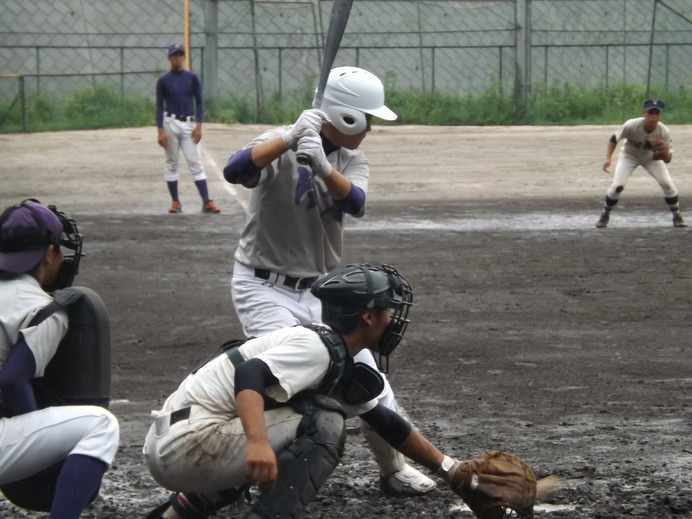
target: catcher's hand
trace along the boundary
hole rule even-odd
[[[528,519],[533,517],[533,509],[537,493],[537,484],[534,472],[525,462],[515,455],[505,452],[489,451],[473,459],[457,464],[449,482],[453,491],[462,497],[464,501],[479,519],[502,519],[507,512],[515,512],[512,516],[518,519]]]
[[[654,160],[662,160],[665,162],[670,162],[671,157],[669,151],[669,149],[664,140],[659,138],[652,138],[646,140],[646,148],[652,150]]]

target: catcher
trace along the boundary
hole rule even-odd
[[[519,517],[532,517],[533,505],[540,487],[530,466],[509,453],[489,453],[465,463],[442,453],[405,419],[376,400],[384,382],[378,371],[363,363],[353,362],[357,353],[368,347],[386,360],[400,342],[407,327],[413,292],[407,280],[390,265],[375,266],[365,264],[348,266],[318,279],[310,290],[322,302],[323,325],[291,326],[245,342],[237,341],[186,378],[165,402],[146,436],[144,457],[154,480],[175,493],[146,517],[150,519],[203,519],[235,501],[253,485],[259,485],[260,495],[244,519],[299,517],[332,473],[344,452],[346,417],[359,416],[401,453],[429,469],[449,484],[481,519],[497,519],[511,509]]]
[[[643,106],[643,116],[626,121],[611,137],[607,145],[606,158],[601,169],[607,173],[611,164],[611,158],[618,142],[622,139],[627,139],[621,148],[612,184],[607,191],[604,204],[604,210],[595,227],[606,228],[612,211],[615,207],[626,184],[637,167],[642,166],[659,184],[664,194],[665,201],[673,215],[673,227],[687,227],[680,212],[677,189],[672,180],[666,164],[671,162],[673,149],[670,130],[660,121],[665,105],[662,100],[655,98],[645,99]]]

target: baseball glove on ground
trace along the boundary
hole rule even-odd
[[[653,151],[653,158],[656,160],[662,160],[666,161],[669,157],[669,150],[667,144],[662,139],[658,138],[647,139],[647,147]]]
[[[464,501],[479,519],[501,519],[508,516],[519,519],[533,519],[533,507],[536,500],[537,484],[534,472],[525,462],[515,455],[505,452],[488,451],[474,459],[460,463],[452,476],[451,487]]]

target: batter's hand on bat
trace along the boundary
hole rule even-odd
[[[328,160],[324,151],[321,138],[315,131],[308,131],[299,141],[297,149],[297,155],[308,162],[314,174],[324,179],[331,174],[334,168]]]
[[[283,137],[285,143],[288,148],[295,151],[299,141],[309,130],[319,134],[323,123],[327,118],[325,113],[317,109],[310,109],[302,112],[300,116]]]
[[[605,160],[602,166],[603,171],[605,172],[609,172],[609,168],[611,164],[611,159],[609,158]]]
[[[275,484],[278,474],[278,468],[276,456],[268,442],[248,442],[246,453],[246,477],[248,481],[258,484],[262,490],[272,490]]]

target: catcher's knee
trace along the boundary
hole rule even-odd
[[[318,491],[335,469],[344,451],[346,433],[345,426],[345,413],[336,401],[328,397],[317,395],[296,405],[297,410],[304,415],[298,427],[296,440],[277,455],[279,477],[273,491],[262,494],[252,508],[257,517],[271,517],[277,519],[298,517],[307,504],[313,500]]]
[[[313,444],[323,447],[332,458],[339,459],[343,454],[346,436],[345,423],[345,413],[337,401],[323,395],[315,395],[301,405],[299,411],[304,415],[298,427],[296,440],[288,449],[294,448],[300,451],[302,446]]]

